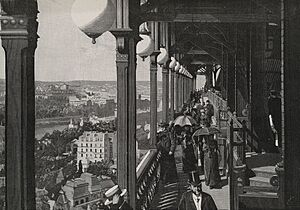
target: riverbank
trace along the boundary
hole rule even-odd
[[[38,119],[36,120],[35,129],[35,138],[39,139],[43,137],[47,132],[51,134],[54,130],[58,130],[61,131],[67,128],[69,124],[71,119],[74,120],[81,120],[79,119],[83,117],[81,116],[70,116],[66,117],[51,118],[43,119]],[[144,112],[146,113],[141,113],[137,114],[137,125],[143,125],[145,122],[150,123],[150,112]],[[161,112],[158,112],[158,123],[162,119],[161,114]],[[84,118],[85,121],[88,118]]]
[[[60,124],[64,124],[69,123],[71,119],[74,120],[79,120],[83,117],[79,115],[80,116],[72,116],[60,117],[50,118],[40,119],[36,119],[36,125],[42,125],[53,124],[51,125],[55,124],[59,125]],[[83,118],[85,120],[88,118],[85,118],[87,117]]]

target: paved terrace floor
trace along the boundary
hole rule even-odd
[[[183,192],[187,191],[187,182],[188,178],[187,174],[183,173],[181,159],[182,153],[179,145],[175,152],[175,157],[177,169],[178,177],[178,182],[167,185],[160,183],[158,190],[156,194],[152,203],[151,210],[176,210],[178,206],[179,201]],[[202,185],[203,191],[209,193],[213,198],[219,210],[229,210],[229,188],[228,183],[226,177],[222,177],[221,185],[223,185],[221,189],[209,189],[203,181]],[[201,175],[201,180],[204,180],[204,175]]]

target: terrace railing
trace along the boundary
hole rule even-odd
[[[136,169],[137,175],[137,200],[136,209],[143,210],[149,209],[149,208],[157,190],[160,177],[160,164],[161,152],[156,150],[157,149],[150,149],[146,154],[143,159],[139,164]]]

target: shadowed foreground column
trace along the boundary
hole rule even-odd
[[[155,144],[156,146],[157,122],[157,62],[156,60],[159,53],[160,52],[154,52],[150,57],[150,137],[151,145],[154,149],[156,147]]]
[[[4,10],[10,14],[19,14],[8,17],[6,20],[4,15],[1,24],[1,31],[2,45],[5,50],[6,56],[5,64],[6,86],[6,130],[5,134],[6,144],[6,209],[22,210],[35,209],[35,178],[34,149],[35,123],[34,70],[34,56],[37,40],[37,24],[36,20],[37,8],[37,3],[29,0],[25,6],[22,1],[16,2],[2,3]],[[24,8],[19,8],[21,4]],[[31,17],[26,16],[25,13]]]
[[[126,30],[123,29],[112,31],[117,40],[116,67],[117,65],[117,136],[118,144],[117,152],[118,150],[117,165],[118,173],[117,175],[119,184],[121,188],[126,188],[128,191],[128,200],[131,206],[135,208],[136,198],[136,142],[135,140],[136,132],[136,67],[135,42],[133,33],[130,29]]]

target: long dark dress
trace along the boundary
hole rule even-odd
[[[196,169],[197,160],[195,155],[194,148],[191,135],[189,132],[185,137],[185,138],[182,144],[183,152],[182,156],[183,168],[184,173],[188,173],[196,170],[197,168]]]
[[[217,187],[221,179],[220,176],[219,171],[219,167],[218,152],[217,141],[215,140],[210,140],[212,139],[208,140],[206,144],[205,143],[203,147],[204,153],[204,168],[205,182],[207,186],[213,187]]]
[[[177,173],[174,155],[174,152],[176,147],[176,143],[175,139],[172,134],[172,132],[168,130],[161,132],[159,136],[158,148],[161,152],[162,155],[161,160],[161,180],[165,182],[165,183],[169,183],[176,182],[177,180]],[[173,152],[170,156],[169,152]]]

